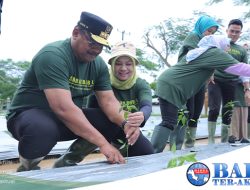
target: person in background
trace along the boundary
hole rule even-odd
[[[226,143],[228,140],[228,130],[230,126],[233,107],[234,102],[235,98],[235,88],[239,80],[238,76],[226,73],[224,70],[217,69],[214,74],[214,81],[208,84],[208,105],[209,109],[208,120],[208,143],[211,144],[216,143],[214,138],[216,129],[217,120],[219,115],[220,109],[222,103],[221,115],[222,119],[221,130],[221,142]],[[248,63],[247,54],[245,49],[241,46],[236,44],[236,42],[239,38],[243,27],[241,20],[237,19],[232,19],[229,23],[226,31],[227,35],[231,40],[230,47],[228,53],[240,62]],[[244,78],[241,80],[245,80]]]
[[[115,96],[119,101],[124,109],[125,110],[129,111],[128,116],[129,120],[134,120],[138,125],[135,127],[143,127],[148,119],[152,111],[152,96],[151,89],[148,83],[144,80],[137,76],[136,71],[136,65],[140,64],[136,56],[136,49],[132,43],[123,41],[119,42],[113,46],[111,52],[111,56],[108,62],[111,66],[110,71],[110,76],[112,88],[114,92]],[[146,137],[141,134],[136,143],[128,147],[128,151],[123,145],[126,141],[125,134],[121,129],[119,133],[116,137],[111,143],[120,150],[123,156],[137,156],[142,155],[153,154],[153,148],[150,142]],[[62,156],[55,163],[54,167],[60,167],[76,165],[78,163],[83,160],[86,155],[90,153],[97,148],[96,145],[92,145],[82,138],[81,140],[76,143]],[[99,107],[97,99],[95,95],[90,95],[88,99],[87,108],[97,108]],[[122,145],[125,148],[120,149]]]
[[[205,83],[198,92],[194,96],[187,100],[187,104],[186,105],[188,113],[186,115],[188,120],[187,122],[187,126],[178,125],[176,129],[170,135],[170,146],[172,147],[173,143],[176,143],[176,149],[181,149],[184,141],[185,148],[189,148],[193,147],[195,143],[196,135],[198,120],[202,111],[204,103],[206,88]],[[215,19],[207,15],[204,15],[199,17],[195,24],[193,31],[189,33],[185,39],[181,48],[179,52],[178,62],[187,54],[189,50],[196,48],[199,41],[205,36],[211,35],[215,33],[218,29],[219,25]]]
[[[248,139],[250,139],[250,108],[248,105],[248,122],[247,120],[248,124]],[[248,56],[249,59],[250,50],[250,47],[248,43],[246,43],[242,46],[246,49]],[[249,64],[249,61],[248,62]]]
[[[249,134],[248,123],[248,107],[250,104],[250,88],[249,79],[244,80],[243,82],[239,78],[239,81],[236,86],[235,91],[235,101],[231,121],[229,133],[229,137],[228,142],[231,143],[236,143],[236,141],[240,141],[240,143],[250,143],[248,135]],[[247,44],[244,44],[243,48],[247,50]],[[238,48],[239,52],[244,52],[240,47]],[[235,33],[231,33],[232,36]],[[234,39],[233,36],[232,39]]]
[[[248,139],[250,139],[250,108],[248,105],[248,122],[247,120],[248,124]],[[249,58],[250,51],[250,47],[248,43],[246,43],[242,46],[246,49],[248,57]],[[249,64],[249,61],[248,62]]]
[[[76,139],[85,139],[89,142],[99,147],[101,153],[105,155],[108,163],[125,163],[125,159],[117,149],[109,143],[117,138],[116,135],[123,131],[126,135],[126,139],[129,145],[134,145],[142,135],[139,127],[143,121],[139,115],[132,119],[131,118],[125,119],[123,111],[120,111],[120,104],[115,97],[111,87],[107,65],[99,55],[102,51],[104,46],[110,48],[108,38],[112,30],[112,25],[97,15],[87,12],[82,12],[78,23],[73,29],[71,38],[51,43],[43,47],[34,57],[30,67],[26,72],[20,86],[17,90],[11,104],[6,117],[7,121],[7,128],[14,138],[19,141],[18,145],[18,149],[20,157],[20,166],[16,171],[25,171],[39,169],[38,163],[51,151],[58,141],[66,141]],[[91,109],[83,108],[84,98],[93,92],[96,96],[101,109]]]
[[[162,121],[159,125],[156,126],[153,132],[154,144],[153,144],[155,152],[159,152],[163,151],[170,133],[175,130],[178,120],[178,110],[182,109],[188,99],[198,92],[200,89],[213,74],[215,69],[220,69],[230,73],[250,77],[250,65],[243,63],[241,63],[235,59],[226,52],[229,48],[230,44],[230,39],[224,36],[218,35],[210,35],[202,38],[198,44],[198,48],[189,51],[185,57],[179,63],[164,71],[158,78],[157,83],[156,94],[159,98]],[[160,138],[163,133],[165,138]],[[161,133],[158,132],[160,129]]]

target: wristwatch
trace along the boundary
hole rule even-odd
[[[124,120],[121,125],[120,127],[124,130],[124,128],[126,124],[128,121],[126,120]]]
[[[250,91],[250,88],[246,88],[245,87],[244,92],[249,91]]]

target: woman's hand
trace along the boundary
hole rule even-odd
[[[144,120],[144,117],[143,112],[136,112],[132,113],[129,113],[128,116],[127,120],[130,126],[133,127],[140,127]]]

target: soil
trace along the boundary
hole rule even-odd
[[[16,160],[12,160],[0,161],[0,172],[3,173],[14,173],[18,167],[19,166],[19,162],[17,158]],[[105,156],[99,153],[93,153],[84,158],[85,159],[80,164],[92,162],[104,161],[106,160]],[[58,157],[49,157],[49,158],[42,160],[40,164],[38,165],[42,168],[40,169],[50,168],[52,167],[54,162]],[[207,139],[198,139],[200,140],[196,140],[196,145],[205,145],[208,143]],[[168,151],[169,150],[169,146],[167,145],[164,151]],[[216,143],[217,143],[221,142],[219,138],[216,138]]]

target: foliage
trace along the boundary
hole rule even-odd
[[[182,109],[178,111],[178,116],[177,125],[181,124],[181,126],[186,126],[188,121],[188,110],[184,110]]]
[[[156,81],[155,81],[151,83],[150,84],[151,89],[155,91],[156,89]]]
[[[167,168],[171,168],[183,165],[186,162],[195,162],[197,161],[195,157],[196,157],[196,153],[190,153],[192,154],[188,154],[181,156],[176,157],[172,159],[168,162]],[[181,124],[182,127],[187,125],[188,119],[188,111],[182,109],[178,111],[178,118],[177,125],[180,124]],[[171,148],[171,152],[175,153],[176,151],[176,144],[174,143]]]
[[[144,66],[147,70],[152,70],[157,71],[158,69],[158,65],[149,60],[145,58],[143,57],[145,57],[145,53],[144,51],[140,49],[136,49],[136,55],[140,63],[140,65]]]
[[[227,102],[225,106],[224,104],[224,108],[228,109],[223,115],[223,117],[228,114],[229,114],[230,119],[232,116],[232,111],[234,107],[236,102],[237,102],[239,101],[234,101],[230,100],[232,101]]]
[[[193,27],[196,20],[196,16],[192,18],[187,19],[179,18],[170,18],[157,25],[155,25],[147,29],[143,36],[144,43],[145,43],[147,47],[151,49],[157,58],[162,67],[164,66],[171,67],[171,63],[168,60],[169,56],[178,53],[178,52],[182,45],[182,43],[190,31],[191,32],[193,29]],[[200,15],[206,13],[200,12],[194,12],[195,15]]]
[[[161,67],[168,66],[166,67],[171,67],[171,62],[170,64],[169,59],[170,55],[174,55],[178,52],[182,45],[182,43],[189,32],[193,30],[196,20],[202,15],[207,14],[206,12],[194,11],[193,14],[194,16],[191,18],[169,18],[161,23],[150,27],[145,31],[143,36],[143,40],[147,48],[148,48],[152,51],[154,56],[158,61]],[[217,22],[221,24],[222,20],[221,19],[217,19],[215,18]]]
[[[138,111],[138,109],[133,105],[128,104],[124,103],[123,105],[122,103],[122,106],[119,111],[121,112],[123,109],[124,113],[124,117],[126,121],[128,119],[128,115],[129,113]],[[127,139],[126,142],[124,142],[120,139],[117,139],[118,142],[122,144],[123,145],[119,148],[120,150],[125,149],[126,151],[126,158],[127,158],[126,160],[128,161],[128,153],[129,145]]]
[[[0,104],[5,104],[8,98],[12,99],[13,96],[22,78],[24,73],[27,69],[29,67],[30,63],[25,61],[23,62],[15,62],[10,59],[6,59],[8,60],[0,60],[0,98],[1,102]]]
[[[192,154],[188,154],[181,156],[175,157],[170,160],[169,161],[167,165],[167,168],[173,168],[175,167],[184,165],[187,162],[197,162],[196,155],[196,153],[190,153]],[[174,143],[171,148],[171,152],[174,153],[176,152],[176,144]]]
[[[231,1],[235,4],[233,5],[240,6],[238,5],[249,6],[250,4],[250,0],[233,0]],[[206,4],[210,6],[214,4],[220,3],[224,1],[225,0],[209,0]],[[243,14],[244,19],[249,19],[250,17],[250,11],[247,12]]]
[[[241,42],[245,42],[247,43],[249,41],[250,37],[249,35],[250,29],[246,29],[242,35],[241,33],[241,36],[239,40],[237,41]],[[240,6],[249,6],[250,4],[250,0],[233,0],[231,1],[235,4],[233,5]],[[242,19],[241,19],[244,25],[244,22],[246,22],[246,20],[250,18],[250,11],[242,13],[243,15],[242,14]],[[219,3],[224,2],[224,0],[209,0],[211,1],[207,2],[207,5],[211,6],[211,5]]]
[[[197,162],[197,159],[194,157],[196,157],[196,153],[192,153],[190,154],[186,154],[188,155],[181,156],[171,159],[168,163],[167,168],[173,168],[179,166],[181,166],[185,164],[185,162]]]
[[[250,0],[232,0],[235,5],[249,5],[250,4]],[[209,5],[211,5],[217,3],[223,2],[225,0],[211,0],[206,3]]]
[[[158,61],[161,65],[162,66],[166,65],[167,67],[171,67],[171,65],[168,60],[169,55],[176,53],[182,45],[182,44],[179,42],[184,40],[189,31],[191,31],[190,25],[191,19],[187,20],[188,19],[172,18],[168,18],[170,19],[164,21],[158,25],[155,25],[147,29],[144,35],[143,36],[144,42],[148,48],[150,48],[158,59]],[[160,45],[155,45],[157,44],[162,44]]]

